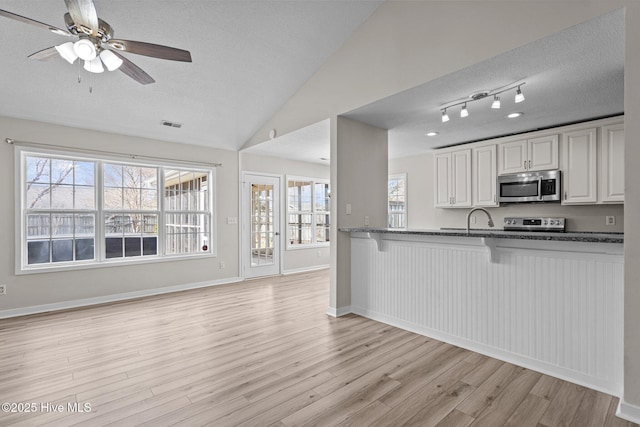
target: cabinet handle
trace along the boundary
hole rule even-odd
[[[455,197],[452,197],[452,204],[455,204]]]
[[[564,195],[564,199],[567,200],[567,193],[565,190]]]
[[[527,167],[527,162],[525,159],[523,166],[523,167],[526,171]]]
[[[529,160],[528,163],[528,168],[531,169],[531,160]]]

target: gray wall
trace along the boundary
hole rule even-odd
[[[296,161],[274,157],[253,154],[246,152],[240,152],[240,159],[241,168],[243,172],[265,173],[278,175],[282,177],[281,202],[282,221],[281,230],[285,230],[286,198],[286,175],[329,180],[329,165]],[[329,254],[330,250],[329,246],[304,249],[288,249],[283,245],[283,273],[299,271],[328,266],[330,262]]]
[[[3,221],[0,234],[0,283],[9,285],[7,295],[0,297],[0,311],[100,297],[116,294],[135,292],[193,283],[235,280],[239,275],[238,250],[238,225],[226,225],[226,217],[238,217],[238,158],[236,152],[124,136],[23,120],[0,117],[0,217]],[[7,137],[12,139],[51,144],[72,148],[106,150],[119,153],[155,156],[179,160],[220,162],[224,165],[216,169],[217,227],[217,257],[122,266],[113,266],[71,271],[20,275],[14,275],[15,236],[14,188],[17,176],[14,167],[14,147],[3,142]],[[219,269],[219,261],[225,261],[225,269]]]
[[[407,186],[408,228],[433,229],[444,227],[466,227],[466,216],[469,209],[439,208],[434,208],[434,195],[433,152],[425,155],[389,160],[389,174],[407,173]],[[503,220],[505,216],[555,216],[567,218],[567,231],[589,231],[620,232],[624,231],[624,205],[601,205],[565,206],[558,204],[525,204],[488,208],[492,216],[497,228],[502,228]],[[476,212],[477,222],[472,228],[488,228],[485,214]],[[616,216],[616,226],[605,226],[605,216]]]

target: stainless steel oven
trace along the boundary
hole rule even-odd
[[[501,203],[519,203],[542,202],[561,202],[561,171],[557,170],[546,171],[531,172],[507,175],[502,175],[498,177],[498,201]]]

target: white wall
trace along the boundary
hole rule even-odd
[[[281,230],[286,230],[285,218],[287,205],[286,200],[286,175],[329,180],[330,173],[329,165],[297,161],[275,157],[252,154],[247,152],[240,152],[240,161],[242,172],[249,172],[275,174],[282,177],[281,194],[281,207],[282,217]],[[330,246],[302,249],[287,249],[283,243],[283,273],[301,271],[328,266],[330,262]]]
[[[71,302],[75,300],[105,297],[110,295],[144,291],[193,283],[223,282],[235,280],[239,275],[238,250],[238,225],[226,225],[226,217],[238,217],[238,161],[236,152],[124,136],[4,117],[0,117],[0,214],[3,224],[0,230],[0,282],[8,285],[7,295],[0,297],[0,311],[17,310],[29,311],[28,307]],[[5,138],[64,146],[71,150],[75,148],[105,150],[119,153],[155,156],[179,160],[220,162],[224,165],[216,169],[217,225],[217,257],[123,266],[116,266],[72,271],[19,275],[14,275],[15,239],[14,187],[17,174],[14,168],[14,146],[4,143]],[[226,269],[219,269],[219,261],[225,261]]]
[[[437,229],[443,227],[466,227],[466,216],[469,209],[434,208],[434,197],[433,152],[418,156],[389,160],[389,174],[407,173],[407,186],[408,228],[415,229]],[[502,228],[504,216],[536,216],[563,217],[567,218],[566,231],[587,231],[620,232],[624,231],[624,205],[564,206],[558,203],[553,204],[525,204],[488,208],[497,228]],[[476,212],[477,223],[471,228],[488,228],[485,215],[481,212]],[[616,226],[605,226],[605,216],[616,216]]]

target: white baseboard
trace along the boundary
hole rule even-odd
[[[316,271],[330,268],[330,265],[326,264],[327,265],[321,265],[309,267],[299,268],[298,269],[284,270],[281,275],[289,275]]]
[[[637,424],[640,424],[640,406],[633,405],[628,403],[624,402],[623,398],[621,398],[617,407],[616,416],[618,417]]]
[[[387,324],[460,347],[500,360],[520,366],[580,385],[618,397],[622,396],[622,391],[618,388],[617,384],[598,378],[591,377],[576,371],[536,360],[528,357],[513,353],[459,337],[447,334],[441,331],[410,323],[403,320],[356,306],[351,306],[351,312],[358,315]]]
[[[0,319],[69,309],[113,302],[121,301],[143,297],[163,294],[187,290],[234,283],[242,281],[240,277],[229,278],[203,282],[184,284],[165,287],[103,296],[41,305],[0,311]]]
[[[333,317],[339,317],[343,316],[352,312],[350,306],[346,306],[335,309],[337,308],[331,307],[328,308],[326,314]]]

